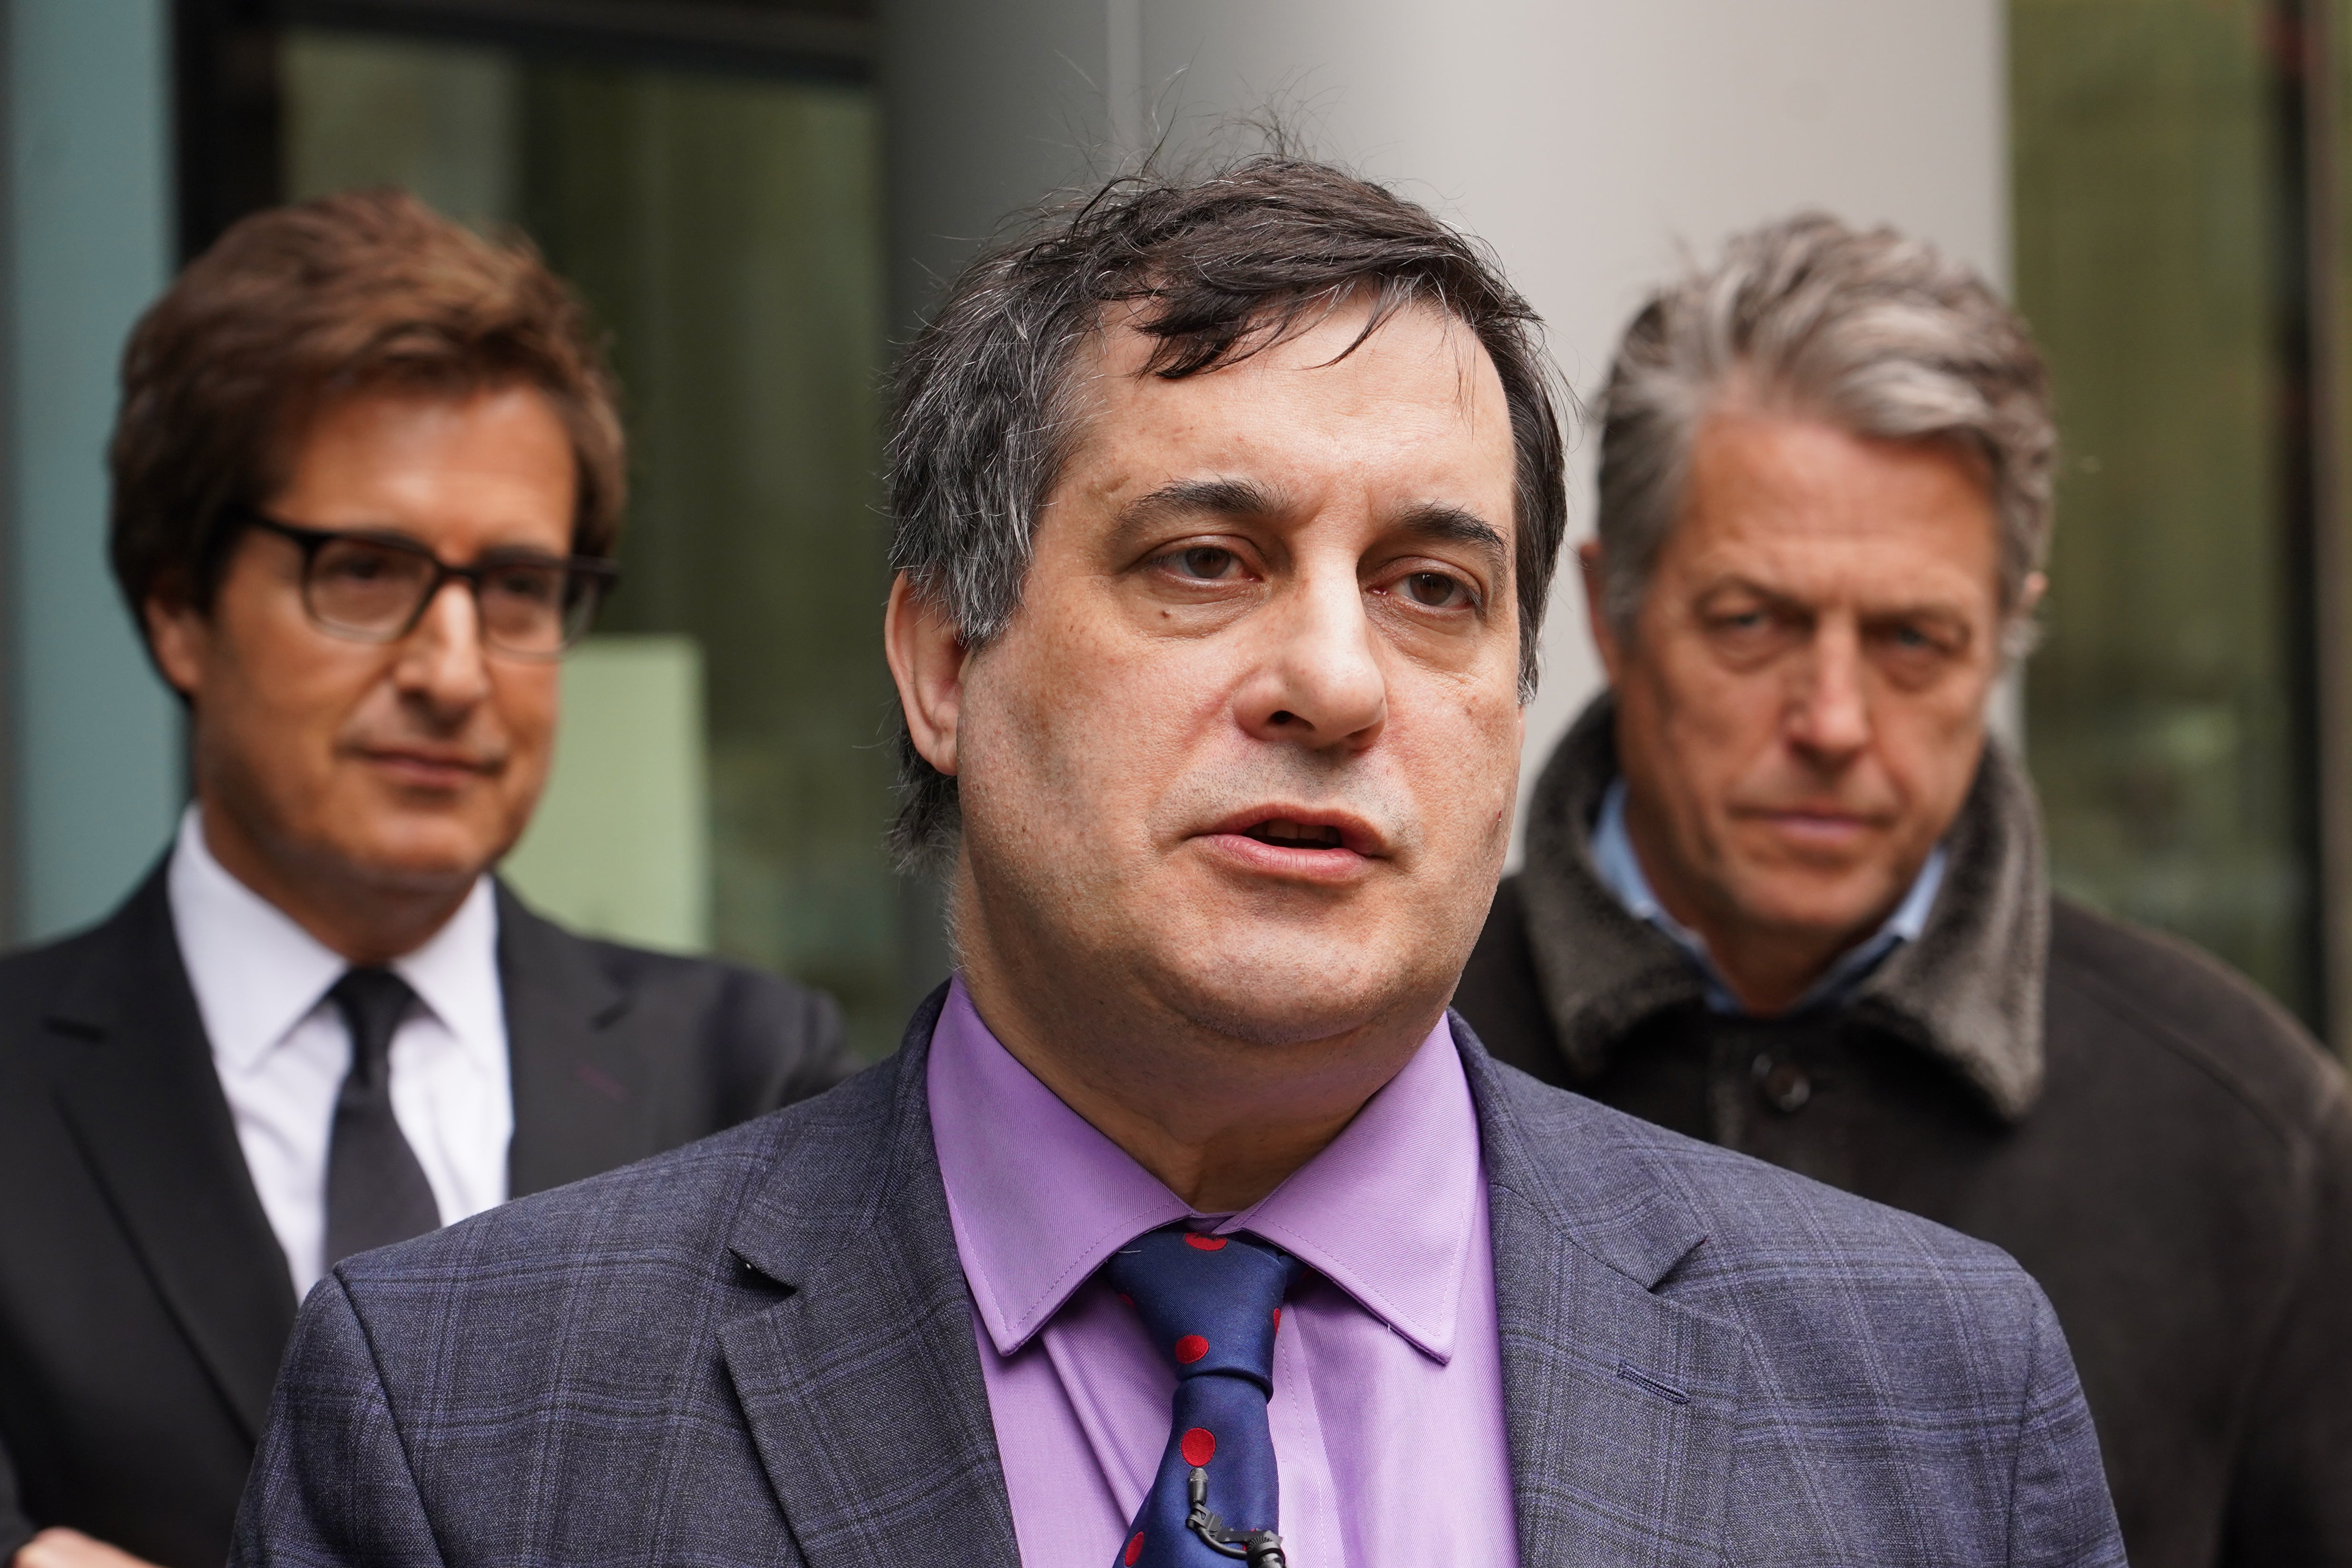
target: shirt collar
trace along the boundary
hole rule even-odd
[[[502,1076],[508,1071],[502,989],[497,964],[498,916],[493,879],[482,875],[452,916],[424,943],[390,965],[415,990],[424,1005],[443,1023],[478,1071]]]
[[[1328,1147],[1255,1206],[1226,1217],[1200,1215],[1056,1097],[1002,1047],[981,1019],[958,977],[933,1034],[928,1073],[932,1131],[960,1256],[984,1327],[999,1352],[1009,1355],[1031,1339],[1117,1248],[1140,1233],[1182,1220],[1211,1221],[1216,1233],[1248,1231],[1293,1253],[1423,1352],[1443,1363],[1451,1357],[1482,1172],[1475,1109],[1449,1026],[1443,1019],[1400,1072]]]
[[[251,1071],[313,1011],[349,966],[344,960],[223,867],[208,849],[196,805],[184,812],[166,881],[174,930],[213,1052],[236,1071]],[[497,914],[492,883],[480,878],[458,910],[425,944],[391,964],[478,1065],[492,1072],[504,1070],[504,1020],[496,962]]]
[[[1717,969],[1702,939],[1666,910],[1657,900],[1633,848],[1625,821],[1626,782],[1621,774],[1607,786],[1591,836],[1591,853],[1595,873],[1632,915],[1658,928],[1679,946],[1702,975],[1707,1005],[1717,1013],[1737,1014],[1745,1011]],[[1904,943],[1916,941],[1924,930],[1947,869],[1947,852],[1940,844],[1934,848],[1902,900],[1871,937],[1843,953],[1788,1011],[1792,1014],[1845,1001],[1882,960]]]

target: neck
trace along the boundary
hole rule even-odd
[[[1759,1016],[1773,1016],[1792,1007],[1856,941],[1842,935],[1824,940],[1809,933],[1748,931],[1733,931],[1687,921],[1684,922],[1701,937],[1722,980],[1745,1012]]]
[[[207,797],[198,802],[206,848],[224,869],[353,966],[383,965],[421,947],[455,915],[473,889],[476,877],[407,884],[373,878],[325,858],[278,851]]]
[[[1443,1013],[1444,998],[1312,1039],[1251,1039],[1187,1018],[1136,985],[1073,984],[1074,973],[1100,973],[1098,964],[1044,962],[1007,949],[975,921],[958,921],[958,966],[975,1007],[998,1041],[1053,1093],[1194,1209],[1205,1213],[1231,1213],[1255,1204],[1331,1142],[1370,1100],[1405,1066]]]

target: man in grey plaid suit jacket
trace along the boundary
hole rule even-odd
[[[1326,167],[1264,157],[1195,178],[1121,181],[967,270],[902,365],[892,453],[898,567],[885,637],[906,720],[901,850],[943,863],[953,895],[959,975],[919,1013],[898,1056],[834,1092],[679,1152],[339,1266],[306,1303],[237,1531],[236,1564],[2070,1564],[2123,1562],[2088,1414],[2048,1303],[2006,1256],[1936,1226],[1646,1125],[1496,1065],[1445,1005],[1501,872],[1534,643],[1565,519],[1560,437],[1528,310],[1475,248],[1417,207]],[[1213,1311],[1217,1340],[1165,1327],[1178,1311]]]

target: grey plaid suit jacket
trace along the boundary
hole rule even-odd
[[[345,1262],[305,1303],[237,1528],[234,1565],[756,1565],[858,1568],[1015,1564],[1017,1550],[962,1279],[929,1133],[924,1069],[938,997],[917,1016],[901,1053],[833,1092],[653,1161],[509,1205],[425,1238]],[[1455,1019],[1485,1140],[1521,1561],[1529,1566],[2120,1564],[2124,1561],[2091,1427],[2062,1334],[2039,1290],[2004,1254],[1934,1226],[1644,1124],[1494,1063]]]

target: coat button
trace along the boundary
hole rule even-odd
[[[1810,1100],[1812,1090],[1809,1077],[1796,1064],[1776,1061],[1768,1053],[1756,1058],[1752,1072],[1761,1096],[1767,1104],[1783,1114],[1795,1114]]]

